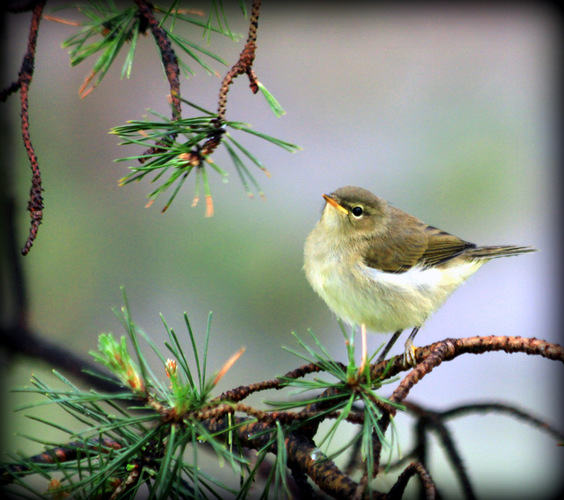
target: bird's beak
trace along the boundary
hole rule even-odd
[[[323,193],[323,198],[324,198],[326,202],[339,211],[340,211],[345,214],[348,214],[348,210],[339,204],[335,199],[328,195],[324,194]]]

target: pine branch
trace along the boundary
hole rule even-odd
[[[373,490],[371,480],[382,472],[380,465],[383,450],[390,446],[385,436],[388,426],[408,394],[423,377],[443,362],[465,353],[482,353],[499,350],[529,352],[564,361],[564,348],[532,339],[497,337],[447,340],[417,350],[418,365],[404,377],[388,399],[381,395],[381,387],[405,369],[401,356],[372,365],[360,372],[355,364],[354,341],[345,339],[348,356],[347,364],[335,362],[312,332],[316,350],[297,338],[305,353],[295,353],[310,362],[277,379],[241,386],[214,398],[210,392],[243,353],[238,351],[209,381],[205,375],[209,328],[206,333],[204,358],[199,355],[194,335],[186,318],[187,326],[196,366],[191,368],[174,331],[164,323],[170,342],[166,344],[174,359],[166,359],[133,321],[126,302],[119,315],[136,354],[132,356],[124,336],[119,342],[108,334],[101,335],[96,360],[109,368],[122,392],[114,395],[82,391],[61,375],[67,390],[53,390],[36,378],[35,389],[25,391],[45,395],[88,426],[80,434],[86,441],[71,441],[14,464],[4,465],[2,480],[8,483],[30,473],[48,474],[62,468],[70,481],[57,484],[57,492],[107,488],[95,478],[120,478],[112,487],[113,498],[124,498],[144,487],[154,492],[193,492],[216,486],[226,491],[230,488],[214,480],[208,483],[194,475],[198,462],[186,462],[182,452],[188,443],[201,442],[236,469],[248,469],[241,492],[249,492],[259,469],[269,455],[275,457],[263,492],[266,496],[271,487],[287,489],[287,470],[302,484],[307,477],[320,490],[336,498],[400,498],[410,478],[418,476],[428,498],[435,498],[436,487],[425,465],[426,436],[430,431],[439,433],[468,498],[473,498],[473,488],[449,432],[441,421],[471,411],[490,411],[501,407],[473,405],[437,414],[406,403],[409,410],[419,413],[417,450],[419,461],[408,465],[388,494]],[[350,450],[362,472],[359,482],[350,475],[353,467],[343,470],[323,451],[344,421],[359,427],[359,433],[336,454]],[[310,398],[273,403],[274,410],[263,410],[242,402],[253,393],[290,387],[318,393]],[[170,385],[163,384],[148,364],[140,344],[143,338],[160,358]],[[118,419],[102,407],[102,403],[117,409],[119,401],[129,400],[146,411],[138,417],[123,407]],[[551,432],[552,428],[522,412],[509,412]],[[244,450],[256,450],[260,460],[250,469]],[[318,377],[312,381],[303,378],[312,373],[330,375],[334,381],[325,381]],[[83,462],[81,481],[71,480],[78,462]],[[325,435],[319,435],[319,423],[334,421]],[[149,470],[159,479],[147,483]],[[105,444],[101,448],[90,438],[95,436]],[[123,391],[124,387],[130,391],[129,397]],[[56,427],[56,422],[43,422]]]

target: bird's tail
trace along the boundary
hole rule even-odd
[[[509,245],[505,246],[486,246],[478,247],[469,250],[466,254],[477,259],[490,259],[517,255],[536,251],[538,250],[532,247],[514,246]]]

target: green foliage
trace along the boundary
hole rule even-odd
[[[261,82],[258,82],[258,87],[261,92],[267,101],[271,109],[277,117],[281,117],[286,113],[280,104],[276,99]]]
[[[318,351],[296,337],[304,352],[291,352],[313,364],[336,381],[281,378],[280,387],[298,388],[302,395],[313,391],[312,396],[270,405],[275,407],[274,413],[242,407],[221,398],[212,398],[212,392],[220,379],[241,354],[237,352],[212,379],[207,377],[207,361],[211,323],[210,314],[203,349],[199,348],[186,314],[184,318],[189,341],[191,363],[175,331],[162,319],[168,338],[164,345],[172,358],[166,358],[152,341],[134,322],[124,295],[125,304],[117,314],[127,334],[118,340],[111,334],[100,334],[97,352],[91,352],[94,358],[109,369],[123,390],[114,395],[82,390],[60,374],[53,372],[65,388],[55,390],[36,377],[31,378],[33,387],[17,391],[40,395],[48,400],[21,407],[19,411],[45,404],[56,404],[81,424],[82,429],[77,432],[49,420],[29,417],[66,434],[69,439],[63,444],[24,435],[51,450],[35,457],[14,459],[12,464],[3,467],[2,477],[12,476],[12,493],[26,491],[29,498],[42,498],[45,489],[37,489],[24,479],[31,474],[43,477],[53,495],[71,495],[75,498],[93,498],[101,495],[131,499],[140,493],[146,498],[222,498],[228,494],[244,498],[251,494],[264,498],[288,498],[286,438],[294,432],[314,428],[325,419],[334,419],[330,429],[319,437],[318,446],[327,448],[344,422],[361,423],[360,433],[328,457],[318,447],[318,462],[322,463],[346,452],[360,439],[364,471],[370,472],[375,465],[374,438],[384,442],[384,436],[379,432],[380,406],[390,402],[374,393],[384,384],[383,380],[370,380],[369,370],[359,371],[355,364],[354,340],[345,336],[349,365],[342,365],[332,359],[318,339],[310,332]],[[214,452],[218,462],[229,464],[234,474],[240,476],[240,486],[237,491],[200,468],[202,448]],[[155,373],[147,360],[143,344],[147,345],[160,359],[162,376]],[[273,452],[274,459],[264,483],[256,487],[258,473]],[[244,449],[257,448],[256,458],[250,463]],[[246,418],[235,417],[235,412],[248,414]]]
[[[121,73],[122,78],[130,76],[139,36],[146,34],[148,26],[140,16],[136,6],[118,8],[111,0],[103,1],[92,1],[75,7],[87,18],[80,23],[81,30],[64,41],[63,47],[69,49],[71,66],[75,66],[92,57],[97,56],[90,74],[80,92],[83,97],[100,83],[111,67],[116,58],[125,45],[129,44]],[[236,40],[238,38],[220,23],[215,27],[211,14],[207,22],[197,18],[202,14],[194,10],[186,12],[180,6],[180,2],[175,1],[166,9],[155,6],[155,12],[162,14],[159,23],[173,45],[194,61],[208,74],[217,74],[199,54],[225,65],[228,63],[218,55],[206,48],[181,36],[175,30],[178,21],[203,30],[203,35],[209,39],[209,35],[212,31]],[[195,74],[194,69],[180,58],[179,65],[186,76]],[[85,89],[91,84],[90,89]]]
[[[149,173],[155,173],[152,183],[158,181],[166,172],[169,176],[148,195],[150,206],[161,193],[171,189],[172,193],[162,210],[167,210],[192,170],[196,169],[194,204],[199,200],[201,184],[207,201],[207,216],[214,214],[207,169],[207,165],[225,180],[228,173],[212,159],[212,154],[219,145],[223,145],[247,194],[252,197],[254,191],[263,196],[259,185],[249,168],[248,163],[268,173],[261,161],[229,133],[227,129],[238,130],[257,136],[289,151],[298,150],[297,146],[253,130],[245,123],[220,120],[218,116],[178,96],[182,101],[205,114],[198,117],[180,119],[172,121],[155,113],[162,121],[137,120],[110,130],[124,140],[123,144],[139,144],[146,150],[138,156],[123,158],[119,160],[140,162],[130,168],[132,172],[120,181],[121,185],[140,180]],[[121,73],[122,78],[130,76],[139,36],[147,33],[149,27],[146,19],[140,15],[137,6],[118,8],[111,0],[91,2],[77,7],[86,19],[80,23],[81,30],[67,39],[62,46],[69,49],[71,65],[75,66],[90,58],[96,57],[92,70],[79,92],[83,98],[100,83],[123,48],[129,45]],[[227,65],[219,55],[180,34],[177,23],[189,24],[202,30],[202,36],[208,43],[212,31],[235,40],[241,37],[231,32],[222,0],[213,0],[206,22],[199,18],[204,13],[182,9],[179,1],[173,1],[168,8],[151,7],[155,15],[160,15],[159,26],[177,54],[187,56],[207,73],[219,76],[206,62],[206,58]],[[257,81],[256,85],[277,117],[284,114],[284,110],[262,83]],[[169,62],[181,69],[186,76],[195,74],[193,67],[180,57],[172,58]],[[244,2],[239,2],[242,12],[246,15]],[[171,88],[171,94],[177,95],[180,90]],[[174,116],[178,116],[181,110],[175,109]],[[178,140],[179,136],[187,140]]]
[[[209,35],[212,29],[214,17],[219,31],[228,36],[233,40],[237,40],[239,36],[232,33],[229,27],[228,19],[226,15],[222,0],[211,0],[211,6],[210,13],[207,20],[204,36],[209,42]],[[238,0],[239,7],[245,17],[247,16],[244,0]]]
[[[99,362],[107,366],[120,380],[125,385],[131,388],[132,392],[143,394],[145,391],[136,363],[131,359],[126,342],[126,338],[122,336],[119,343],[111,334],[101,334],[99,337],[98,353],[92,353],[93,357]]]
[[[299,357],[322,368],[323,372],[335,379],[334,381],[317,378],[313,380],[297,379],[286,379],[286,386],[298,388],[301,394],[313,390],[317,393],[314,397],[300,401],[270,402],[275,408],[286,410],[307,404],[314,405],[317,414],[312,417],[315,421],[321,416],[336,415],[332,424],[324,436],[316,442],[320,449],[325,448],[326,459],[334,459],[354,447],[357,440],[361,440],[361,455],[364,461],[364,469],[369,475],[374,469],[375,462],[374,451],[374,439],[390,450],[396,437],[392,431],[392,442],[388,441],[382,432],[379,422],[383,415],[382,406],[394,407],[400,410],[404,410],[403,406],[392,402],[376,392],[384,385],[395,382],[397,378],[388,378],[386,370],[376,381],[370,378],[370,367],[368,362],[358,367],[355,360],[355,330],[348,336],[341,323],[341,330],[344,336],[348,359],[347,365],[343,365],[335,361],[312,331],[308,333],[319,350],[315,350],[297,336],[293,334],[305,353],[286,348],[290,352]],[[329,449],[332,441],[337,435],[342,436],[341,425],[349,420],[356,423],[361,422],[361,431],[345,443],[339,443],[340,447],[336,452],[329,454]]]
[[[54,372],[67,388],[63,390],[53,389],[36,377],[32,379],[33,388],[23,389],[17,392],[35,393],[48,398],[48,403],[55,403],[83,425],[84,429],[76,433],[53,422],[41,420],[44,424],[67,433],[70,441],[66,445],[29,437],[47,447],[61,446],[57,459],[50,463],[39,463],[23,458],[15,461],[16,465],[29,470],[23,474],[40,473],[48,482],[64,473],[57,490],[58,494],[72,493],[73,498],[94,498],[103,492],[116,490],[116,485],[125,485],[130,477],[136,477],[133,489],[124,488],[124,493],[115,498],[134,498],[136,493],[143,488],[150,492],[147,498],[208,497],[222,498],[227,492],[234,493],[229,487],[198,469],[197,450],[204,442],[217,454],[219,459],[238,469],[246,460],[238,451],[226,448],[219,440],[234,429],[229,427],[223,431],[213,434],[196,418],[196,413],[210,404],[209,395],[218,379],[206,380],[205,371],[209,329],[206,334],[203,363],[200,362],[194,336],[187,319],[186,324],[196,360],[195,373],[189,366],[174,331],[163,321],[169,337],[166,348],[178,358],[165,360],[147,336],[133,323],[127,305],[118,315],[127,332],[138,359],[134,362],[124,336],[119,342],[109,334],[100,335],[98,352],[93,354],[94,358],[109,368],[129,391],[112,394],[101,394],[80,389],[58,373]],[[146,340],[162,361],[170,383],[169,387],[152,371],[140,347],[140,340]],[[16,485],[35,495],[31,498],[43,498],[43,491],[34,489],[13,471]],[[187,447],[193,448],[193,462],[185,460]],[[38,403],[17,409],[20,411],[46,403]],[[129,407],[124,407],[124,401],[128,401]]]
[[[162,121],[130,121],[125,125],[114,127],[111,131],[123,140],[122,145],[135,144],[145,147],[146,151],[140,155],[122,158],[118,161],[135,161],[140,162],[130,166],[131,173],[119,181],[123,185],[140,180],[149,174],[155,174],[151,182],[158,182],[168,171],[168,177],[148,195],[151,203],[161,194],[172,188],[172,192],[163,210],[167,209],[192,171],[196,170],[196,185],[194,199],[196,202],[200,195],[200,183],[203,183],[205,197],[209,199],[211,195],[207,172],[208,167],[225,179],[228,174],[201,147],[209,140],[221,140],[221,145],[225,147],[232,162],[247,193],[252,195],[249,183],[262,195],[259,185],[248,166],[249,162],[255,167],[268,174],[267,169],[258,158],[233,137],[229,130],[238,131],[258,137],[290,152],[296,151],[300,147],[254,130],[243,122],[225,121],[221,128],[217,127],[217,115],[182,98],[185,103],[205,114],[192,118],[185,118],[173,121],[160,114],[152,113]],[[153,148],[153,144],[158,144],[158,148]],[[181,136],[185,141],[177,139]]]

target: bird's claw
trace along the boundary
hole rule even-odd
[[[403,358],[403,364],[405,368],[411,367],[415,367],[417,363],[416,360],[416,353],[417,349],[414,345],[410,338],[405,343],[405,348]]]

